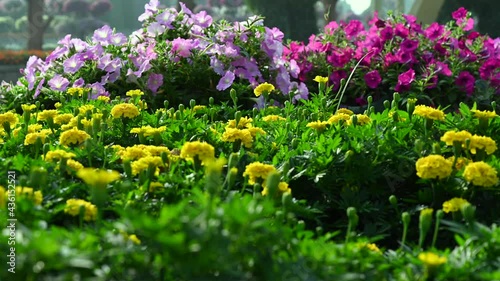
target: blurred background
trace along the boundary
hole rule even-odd
[[[327,22],[334,20],[348,21],[356,18],[366,23],[373,15],[373,11],[379,11],[379,17],[383,18],[389,10],[416,15],[421,23],[427,24],[435,21],[443,23],[451,19],[451,12],[462,6],[472,12],[476,23],[475,29],[494,37],[499,37],[500,18],[495,13],[500,9],[500,1],[484,0],[469,1],[465,0],[271,0],[185,0],[184,3],[195,12],[205,10],[216,19],[224,19],[230,21],[241,21],[256,13],[266,17],[265,22],[267,26],[280,28],[288,39],[306,41],[311,34],[318,33]],[[11,65],[23,65],[31,54],[42,55],[41,50],[49,51],[55,48],[58,40],[70,33],[74,37],[84,38],[92,34],[95,29],[107,24],[119,31],[128,34],[142,27],[137,19],[144,10],[144,6],[150,0],[0,0],[0,67]],[[159,0],[163,7],[178,7],[178,0]],[[6,80],[5,73],[11,70],[0,70],[0,80]],[[13,68],[15,73],[19,73],[19,68]]]

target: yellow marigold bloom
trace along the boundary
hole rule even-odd
[[[309,122],[307,125],[307,127],[314,129],[318,131],[322,131],[326,129],[327,125],[331,124],[325,121],[312,121],[314,122]]]
[[[32,201],[36,205],[41,205],[43,198],[41,191],[34,191],[32,187],[27,187],[17,186],[15,190],[16,197],[19,196],[19,197],[28,199]]]
[[[50,119],[54,120],[55,117],[59,114],[58,110],[44,110],[38,113],[37,121],[46,121]]]
[[[497,146],[495,141],[492,138],[484,136],[473,135],[470,142],[470,146],[469,148],[472,154],[476,154],[477,150],[478,149],[483,150],[489,155],[493,153],[497,150]]]
[[[80,178],[87,184],[91,186],[98,187],[104,187],[110,183],[119,179],[120,177],[120,173],[116,171],[110,170],[105,170],[90,168],[83,168],[78,171],[76,175]]]
[[[452,146],[454,141],[460,142],[461,143],[465,145],[466,140],[468,139],[472,139],[472,134],[467,131],[463,130],[458,132],[456,131],[449,131],[444,134],[441,138],[441,142],[442,141],[446,143],[446,145]]]
[[[465,168],[463,175],[467,181],[472,183],[477,186],[490,187],[497,185],[498,181],[497,173],[496,169],[492,167],[488,164],[482,161],[478,161],[480,162],[475,162],[468,164]]]
[[[28,133],[25,138],[24,145],[28,145],[35,144],[38,137],[41,141],[43,145],[44,144],[48,135],[51,134],[51,130],[49,129],[45,129],[38,132],[32,133]]]
[[[341,121],[346,121],[350,120],[350,116],[349,114],[340,112],[341,113],[336,113],[336,114],[331,116],[327,121],[330,124],[336,124],[340,122]]]
[[[369,243],[363,242],[365,243],[360,243],[358,244],[359,248],[364,248],[373,252],[380,253],[380,254],[382,253],[378,246],[374,243]]]
[[[458,157],[458,158],[455,165],[455,169],[460,170],[466,166],[471,160],[464,157]],[[446,159],[452,163],[454,162],[455,158],[456,157],[452,156]]]
[[[259,85],[254,89],[254,93],[257,97],[263,94],[263,93],[267,93],[268,94],[275,90],[275,89],[274,85],[270,84],[266,82]]]
[[[196,105],[193,107],[193,111],[195,112],[204,110],[206,107],[205,105]]]
[[[94,110],[95,106],[91,104],[86,104],[79,107],[79,115],[87,115],[85,114],[89,111],[92,112]]]
[[[452,199],[447,201],[443,203],[443,209],[442,207],[443,212],[447,213],[451,212],[455,212],[460,211],[460,210],[464,205],[469,204],[470,204],[468,201],[462,198],[454,198]]]
[[[144,95],[144,92],[140,91],[142,90],[136,89],[134,90],[130,90],[126,92],[126,96],[129,96],[133,98],[135,97],[139,97]]]
[[[431,252],[423,252],[425,253],[421,253],[418,255],[418,259],[422,261],[426,266],[431,267],[436,267],[442,264],[446,263],[447,260],[446,257],[441,257]]]
[[[249,176],[249,184],[255,184],[258,178],[262,179],[263,183],[267,179],[268,175],[272,173],[272,172],[276,172],[276,168],[273,166],[268,164],[264,164],[260,162],[255,162],[246,166],[245,173],[244,171],[243,176]]]
[[[138,245],[142,243],[141,242],[137,237],[135,234],[131,234],[133,235],[129,235],[128,238],[129,240]]]
[[[102,101],[105,103],[108,103],[110,100],[111,99],[107,96],[99,96],[98,95],[97,100]]]
[[[148,106],[146,102],[142,100],[139,100],[138,103],[139,108],[142,110],[144,110],[148,108]]]
[[[287,194],[291,194],[291,190],[289,187],[288,183],[284,182],[280,182],[278,185],[278,191],[282,194],[286,193]],[[262,196],[267,196],[269,192],[269,191],[266,185],[265,187],[265,182],[263,185],[263,189],[261,192]]]
[[[33,104],[31,105],[26,104],[22,104],[21,107],[23,111],[23,112],[27,112],[29,113],[35,109],[37,108],[37,106]]]
[[[146,151],[145,146],[134,145],[136,146],[134,146],[125,148],[125,149],[117,151],[116,154],[120,156],[122,160],[136,160],[144,157],[151,156],[151,154],[147,149]]]
[[[474,110],[470,110],[474,113],[474,117],[481,119],[491,119],[496,117],[497,115],[495,111],[488,111]]]
[[[161,134],[161,133],[166,131],[166,126],[160,126],[162,127],[154,128],[150,127],[144,134],[144,136],[149,137],[147,136],[152,136]]]
[[[196,157],[202,162],[213,160],[215,157],[215,151],[213,146],[205,142],[196,141],[192,142],[187,142],[182,146],[180,156],[181,158],[189,160],[193,159]]]
[[[247,129],[250,133],[253,136],[251,137],[255,137],[258,134],[265,135],[266,133],[262,128],[256,127],[252,127]]]
[[[164,152],[168,154],[170,153],[170,151],[167,147],[163,146],[148,146],[145,148],[151,155],[152,156],[162,156],[160,155]]]
[[[87,89],[80,87],[72,87],[66,90],[67,94],[71,95],[75,95],[75,94],[81,97],[82,95],[83,97],[83,95]]]
[[[96,219],[97,217],[97,207],[89,202],[86,201],[81,199],[70,199],[66,201],[66,206],[64,210],[64,212],[72,216],[79,216],[81,208],[83,208],[83,219],[86,221],[92,221]]]
[[[263,121],[265,122],[278,121],[286,121],[286,118],[276,115],[270,115],[263,117]]]
[[[251,133],[249,129],[241,129],[231,128],[225,127],[225,131],[221,137],[221,140],[225,142],[232,142],[241,141],[241,142],[245,147],[250,148],[252,147],[253,143],[253,138]]]
[[[18,115],[12,112],[7,112],[5,113],[0,114],[0,128],[3,128],[3,124],[8,123],[9,123],[11,128],[15,127],[15,126],[18,122]]]
[[[72,129],[78,126],[78,117],[72,117],[68,123],[61,126],[61,130],[66,131],[70,129]]]
[[[446,160],[443,156],[439,155],[429,155],[429,156],[421,158],[417,160],[416,165],[417,174],[420,178],[427,179],[442,179],[447,177],[451,174],[452,170],[452,162]]]
[[[32,125],[28,125],[28,132],[26,133],[35,133],[41,130],[43,126],[40,124],[30,124]],[[13,136],[17,137],[22,128],[18,127],[12,131],[13,135]]]
[[[436,120],[440,120],[440,121],[444,120],[445,116],[444,112],[441,110],[433,108],[428,106],[422,105],[416,105],[413,114],[416,115],[429,119]]]
[[[349,115],[349,116],[354,114],[354,112],[346,108],[339,108],[336,112],[335,114],[345,114]]]
[[[72,119],[73,118],[75,118],[75,124],[77,119],[77,118],[72,115],[74,114],[67,113],[63,113],[65,114],[60,114],[55,117],[54,119],[54,123],[56,124],[60,124],[60,125],[69,123]]]
[[[77,156],[74,153],[65,151],[66,150],[59,149],[55,149],[57,150],[49,151],[47,152],[44,158],[45,161],[50,162],[56,162],[61,160],[62,159],[70,159]]]
[[[58,102],[57,101],[54,105],[55,108],[58,109],[62,108],[62,103]]]
[[[60,136],[60,141],[59,139],[60,144],[65,146],[69,146],[73,144],[77,145],[82,143],[86,140],[90,138],[91,136],[87,133],[85,131],[79,130],[75,127],[71,129],[63,132],[62,132]]]
[[[364,114],[357,114],[355,115],[357,120],[357,125],[365,125],[370,123],[371,121],[370,117]],[[347,125],[352,125],[352,115],[346,122]]]
[[[130,131],[130,133],[135,134],[140,134],[144,135],[149,129],[153,129],[152,128],[149,124],[148,126],[145,126],[133,128]]]
[[[155,174],[159,173],[158,172],[158,167],[159,167],[163,166],[163,162],[160,156],[147,156],[141,158],[136,161],[131,162],[132,171],[132,175],[136,175],[147,169],[151,166],[155,167],[156,169]]]
[[[151,182],[149,188],[149,192],[154,192],[160,190],[164,188],[164,184],[163,184],[159,182]]]
[[[226,128],[235,128],[242,129],[247,128],[251,128],[252,126],[253,118],[243,117],[239,119],[238,126],[236,127],[236,121],[235,119],[229,120],[227,126],[226,124]]]
[[[77,161],[72,159],[68,159],[66,164],[68,168],[74,171],[78,171],[84,168],[84,167],[81,163]]]
[[[111,114],[114,118],[118,118],[122,117],[127,118],[133,118],[139,115],[139,109],[133,104],[126,103],[123,103],[116,105],[112,108],[111,113]]]
[[[329,79],[328,77],[318,76],[317,76],[312,80],[319,83],[327,83]]]

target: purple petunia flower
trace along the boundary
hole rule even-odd
[[[69,53],[69,51],[68,47],[60,47],[58,46],[54,51],[46,57],[45,61],[48,63],[54,60],[56,60],[60,58]]]
[[[458,76],[455,81],[455,84],[460,88],[465,91],[468,95],[469,97],[474,91],[475,84],[475,80],[474,76],[467,71],[462,71]]]
[[[376,70],[372,70],[365,75],[364,78],[366,84],[369,88],[373,89],[377,88],[380,83],[381,83],[382,79],[378,71]]]
[[[452,73],[447,64],[439,61],[438,61],[434,64],[436,64],[436,69],[437,73],[439,73],[445,76],[449,76],[448,77],[452,75]]]
[[[65,91],[67,88],[69,84],[69,80],[58,74],[56,74],[49,80],[48,84],[53,91]]]
[[[186,58],[190,56],[191,54],[191,49],[194,47],[191,39],[185,39],[178,37],[172,41],[172,51],[177,53],[180,56]]]
[[[202,11],[198,13],[193,15],[192,17],[195,23],[196,24],[203,28],[207,28],[208,27],[211,25],[213,20],[211,16],[206,13],[208,12],[204,11]]]
[[[85,82],[83,78],[79,78],[73,83],[72,87],[83,87],[85,84]]]
[[[468,12],[464,7],[460,7],[459,9],[453,12],[452,13],[452,18],[456,20],[460,20],[465,18],[467,16],[467,12]]]
[[[106,25],[104,25],[104,26],[94,31],[93,37],[92,38],[94,43],[101,43],[101,45],[106,46],[110,44],[111,38],[113,34],[113,31],[110,26]]]
[[[405,52],[410,52],[410,53],[414,51],[418,48],[419,44],[419,41],[417,40],[404,39],[399,48]]]
[[[435,22],[431,24],[424,32],[425,35],[428,39],[433,41],[438,39],[444,32],[444,26],[439,24]]]
[[[89,45],[88,43],[78,38],[74,38],[76,39],[71,39],[70,44],[71,42],[71,46],[75,49],[76,52],[81,52],[85,50]]]
[[[117,33],[113,35],[112,35],[109,42],[112,45],[117,46],[121,46],[127,43],[127,37],[122,33]]]
[[[152,22],[147,28],[147,35],[150,37],[155,37],[165,32],[166,28],[161,24],[157,22]]]
[[[217,90],[222,91],[223,91],[230,87],[234,81],[235,77],[234,73],[231,71],[227,71],[223,77],[220,80],[217,86],[216,87]]]
[[[148,19],[156,12],[157,12],[159,5],[160,5],[159,0],[152,0],[147,4],[145,4],[145,12],[138,17],[138,19],[141,23],[142,22]]]
[[[109,92],[106,91],[106,90],[101,83],[97,82],[87,86],[91,89],[91,94],[90,99],[95,100],[93,99],[97,99],[98,96],[109,96]]]
[[[397,92],[401,92],[408,91],[411,87],[411,83],[414,81],[415,77],[415,72],[413,69],[409,69],[408,71],[401,73],[398,77],[398,81],[396,86],[395,87],[395,91]]]
[[[73,74],[79,70],[83,65],[84,61],[80,60],[78,55],[76,54],[64,61],[63,65],[65,74],[66,73]]]
[[[346,35],[348,39],[350,39],[356,36],[363,31],[364,31],[364,26],[362,22],[358,20],[351,20],[345,28],[344,30]]]
[[[158,92],[159,86],[160,88],[163,84],[163,76],[164,75],[160,74],[151,73],[148,78],[147,85],[148,89],[150,89],[154,94]]]
[[[43,85],[45,82],[45,78],[41,78],[43,79],[41,80],[36,88],[33,98],[34,99],[36,99],[39,95],[40,94],[43,87]]]
[[[380,38],[385,41],[391,40],[393,38],[394,34],[394,29],[390,26],[386,26],[388,27],[384,27],[380,32]]]

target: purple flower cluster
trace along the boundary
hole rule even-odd
[[[204,11],[193,13],[182,2],[180,11],[171,8],[162,10],[158,0],[152,0],[145,5],[145,12],[138,18],[144,26],[127,37],[106,25],[94,31],[92,41],[88,43],[68,35],[58,42],[58,46],[44,61],[35,57],[31,58],[23,71],[24,77],[17,83],[22,85],[24,80],[27,87],[34,94],[34,98],[39,96],[43,87],[55,91],[65,91],[68,87],[77,86],[92,88],[92,99],[102,95],[109,95],[108,89],[114,84],[119,83],[131,84],[135,88],[155,94],[166,84],[184,80],[185,70],[198,67],[205,62],[207,71],[219,76],[219,80],[214,87],[219,91],[225,91],[235,83],[250,85],[254,87],[263,82],[273,83],[284,94],[292,93],[295,99],[307,98],[308,90],[304,83],[297,80],[300,70],[296,61],[284,59],[283,33],[277,29],[262,26],[262,19],[252,18],[244,22],[214,25],[212,18]]]
[[[385,20],[378,18],[377,12],[366,28],[360,21],[354,20],[347,22],[331,22],[326,26],[323,34],[311,36],[308,43],[292,42],[284,50],[285,58],[299,65],[298,80],[311,86],[315,84],[312,80],[316,75],[326,76],[328,74],[334,90],[338,89],[341,79],[345,79],[359,61],[361,61],[350,83],[353,90],[346,93],[364,93],[363,97],[369,94],[375,96],[391,95],[391,91],[427,95],[436,103],[445,103],[451,101],[444,94],[451,91],[460,100],[473,98],[478,89],[476,84],[478,80],[484,81],[494,93],[500,93],[500,39],[493,39],[473,31],[474,21],[463,7],[453,13],[454,21],[446,25],[433,23],[425,27],[417,23],[416,17],[410,15],[394,16]],[[359,96],[351,96],[352,100],[362,101]]]

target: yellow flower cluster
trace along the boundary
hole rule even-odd
[[[488,111],[474,110],[470,110],[474,113],[474,117],[475,117],[479,119],[490,119],[494,118],[498,116],[495,111]]]
[[[357,123],[355,124],[360,125],[365,125],[370,123],[371,121],[370,117],[364,114],[356,114]],[[352,125],[352,115],[346,122],[347,125]]]
[[[154,128],[149,125],[147,126],[143,126],[139,128],[135,128],[131,129],[130,133],[141,134],[145,136],[146,137],[155,135],[166,131],[166,126],[162,126],[158,128]]]
[[[206,107],[205,105],[195,105],[192,110],[195,112],[201,111],[207,108]]]
[[[43,195],[41,191],[34,191],[33,188],[29,187],[16,186],[15,190],[16,198],[22,198],[27,199],[31,201],[36,205],[41,205],[43,200]],[[5,204],[8,193],[3,186],[0,186],[0,208]]]
[[[452,212],[456,212],[460,210],[464,205],[469,204],[470,204],[468,201],[462,198],[454,198],[452,199],[447,201],[443,203],[443,209],[442,207],[443,212],[447,213]]]
[[[284,182],[280,182],[278,185],[278,192],[280,192],[280,194],[291,194],[291,190],[289,187],[288,183]],[[261,193],[263,196],[267,196],[269,192],[269,191],[266,185],[265,187],[265,181],[263,185],[263,191],[262,189]]]
[[[94,187],[104,187],[110,183],[119,179],[120,177],[120,173],[116,171],[110,170],[105,170],[90,168],[84,168],[78,170],[77,175],[80,178],[87,184]]]
[[[467,139],[472,139],[472,134],[467,131],[463,130],[458,132],[456,131],[449,131],[444,134],[441,138],[441,142],[442,141],[446,143],[446,145],[452,146],[454,142],[460,142],[465,148],[465,143]]]
[[[86,115],[86,113],[90,111],[92,114],[92,112],[95,108],[95,106],[91,104],[86,104],[79,107],[79,115],[83,115],[82,116]]]
[[[45,156],[44,159],[45,161],[50,162],[56,162],[61,160],[62,159],[70,159],[76,156],[74,153],[65,151],[66,150],[59,149],[55,149],[57,150],[48,151]]]
[[[265,122],[280,121],[286,121],[286,118],[282,117],[278,115],[269,115],[264,117],[261,119]]]
[[[354,114],[354,112],[346,108],[339,108],[336,112],[335,114],[346,114],[350,116]]]
[[[423,105],[416,105],[413,114],[416,115],[429,119],[443,121],[445,117],[444,111]]]
[[[111,115],[115,118],[122,118],[120,117],[127,118],[133,118],[139,115],[139,109],[134,104],[126,103],[122,103],[114,106],[111,110]]]
[[[446,257],[441,257],[434,253],[430,252],[423,252],[425,253],[421,253],[418,255],[418,259],[423,262],[426,266],[431,267],[436,267],[447,262],[447,261]]]
[[[37,121],[43,121],[54,120],[54,119],[59,113],[59,111],[57,110],[44,110],[40,112],[39,112],[37,117]]]
[[[97,207],[89,202],[86,201],[81,199],[70,199],[66,201],[66,205],[64,211],[66,213],[72,216],[79,216],[80,213],[80,209],[83,208],[83,220],[88,221],[92,221],[96,219],[97,217]]]
[[[75,171],[79,171],[79,170],[84,168],[84,167],[81,163],[77,161],[72,159],[68,159],[66,163],[67,167],[71,170]],[[69,174],[69,171],[68,172]]]
[[[482,161],[478,161],[480,162],[475,162],[468,164],[465,168],[463,175],[466,180],[477,186],[490,187],[494,186],[498,184],[498,180],[497,173],[496,169],[492,167],[488,164]]]
[[[30,113],[32,111],[37,108],[37,106],[33,104],[32,105],[26,104],[22,104],[21,107],[24,113],[25,112]]]
[[[195,141],[193,142],[187,142],[182,146],[180,156],[181,158],[189,160],[193,160],[195,157],[201,161],[202,163],[213,160],[215,157],[215,151],[213,146],[205,142]]]
[[[258,97],[264,93],[266,93],[268,94],[275,90],[275,89],[274,85],[270,84],[266,82],[257,86],[254,90],[254,95]]]
[[[497,146],[495,141],[491,138],[486,136],[483,136],[473,135],[470,142],[470,148],[469,146],[470,151],[472,154],[476,154],[478,149],[483,150],[489,155],[493,153],[497,150]]]
[[[65,114],[60,114],[55,117],[54,119],[54,123],[60,125],[70,123],[73,119],[74,125],[76,127],[77,117],[74,117],[73,114],[67,113],[63,113]]]
[[[276,168],[273,166],[268,164],[264,164],[260,162],[254,162],[248,165],[247,165],[245,170],[243,174],[243,176],[249,176],[249,184],[255,184],[259,178],[260,179],[261,179],[263,183],[272,172],[276,172]]]
[[[319,83],[327,83],[329,79],[328,77],[318,76],[317,76],[312,80]]]
[[[466,166],[471,160],[468,159],[464,157],[458,157],[455,164],[455,168],[456,170],[460,170]],[[455,158],[456,157],[452,156],[446,159],[452,163],[454,162]]]
[[[225,131],[221,137],[221,141],[230,142],[240,141],[244,146],[248,148],[252,147],[255,135],[259,134],[266,135],[265,131],[258,127],[253,127],[252,123],[253,119],[252,118],[242,117],[236,126],[236,120],[229,120],[225,128]]]
[[[12,112],[8,112],[0,114],[0,128],[3,128],[3,126],[5,123],[9,123],[11,128],[14,128],[18,122],[18,115]]]
[[[364,243],[359,243],[358,246],[359,248],[363,248],[371,251],[377,253],[381,254],[382,252],[379,248],[375,243],[370,243],[362,242]]]
[[[72,87],[68,89],[66,91],[68,95],[73,95],[71,96],[78,95],[80,98],[87,90],[88,92],[88,89],[80,87]]]
[[[452,163],[440,155],[430,155],[425,157],[419,158],[416,163],[417,174],[420,178],[427,179],[442,179],[447,177],[451,174],[452,170]]]
[[[40,138],[42,144],[46,142],[45,141],[48,135],[51,134],[51,130],[49,129],[44,129],[40,131],[32,133],[28,133],[25,138],[24,143],[25,146],[35,144],[37,139]]]
[[[60,144],[65,146],[69,146],[73,144],[77,145],[82,143],[86,140],[90,138],[90,135],[84,131],[80,130],[79,130],[75,127],[71,129],[63,132],[60,136],[60,141],[59,139]]]
[[[236,125],[236,121],[235,119],[229,120],[226,126],[226,128],[236,128],[240,129],[251,128],[252,126],[253,119],[251,118],[245,117],[241,117],[239,121],[237,127]]]
[[[158,175],[159,171],[159,167],[163,166],[163,162],[161,157],[157,156],[147,156],[139,159],[131,163],[132,170],[132,174],[135,175],[139,174],[143,171],[148,169],[150,166],[154,168],[155,168],[155,175]]]
[[[326,121],[330,124],[336,124],[342,121],[345,122],[347,122],[351,117],[349,116],[352,116],[344,111],[346,110],[342,110],[340,113],[341,109],[338,110],[336,114],[333,115]]]
[[[163,146],[158,146],[144,145],[136,145],[124,148],[118,145],[112,146],[116,151],[115,153],[124,161],[132,160],[136,160],[144,157],[151,156],[160,156],[163,152],[168,153],[170,152],[168,148]]]
[[[326,129],[327,125],[331,124],[330,123],[326,121],[312,121],[314,122],[309,122],[306,126],[310,128],[314,129],[318,131],[322,131]]]
[[[129,96],[133,98],[143,96],[144,94],[145,93],[138,89],[134,89],[136,90],[130,90],[126,92],[126,96]]]

